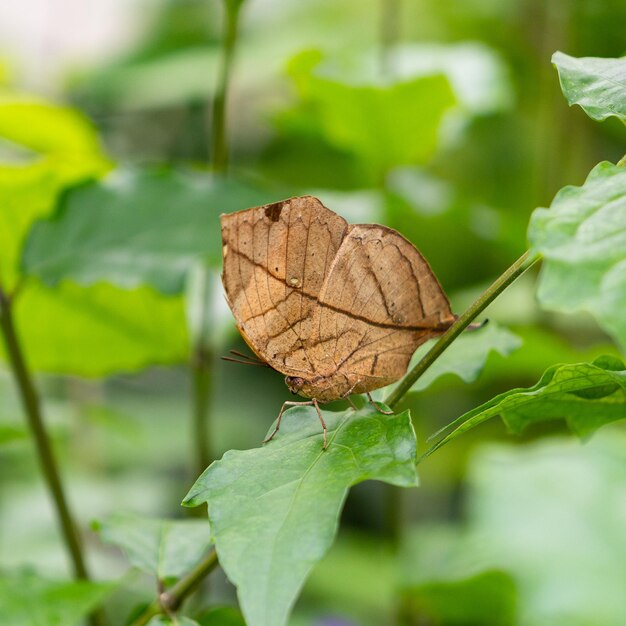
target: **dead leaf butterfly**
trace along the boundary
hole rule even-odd
[[[356,394],[366,393],[394,382],[405,374],[412,354],[425,341],[446,331],[455,320],[447,298],[429,265],[414,245],[393,229],[375,224],[352,225],[311,196],[302,196],[221,216],[224,267],[222,278],[228,302],[244,339],[260,360],[286,376],[285,381],[291,391],[311,400],[302,403],[286,402],[281,409],[275,430],[266,442],[277,432],[283,412],[288,405],[307,404],[315,406],[324,429],[324,446],[326,442],[326,428],[318,404]]]

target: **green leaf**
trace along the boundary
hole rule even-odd
[[[604,161],[593,169],[582,187],[567,186],[558,192],[549,209],[541,208],[535,210],[531,217],[528,234],[533,251],[542,255],[544,259],[538,287],[538,297],[541,304],[548,309],[567,312],[585,310],[591,312],[602,326],[626,349],[626,219],[626,169]]]
[[[515,584],[510,575],[502,571],[490,570],[460,580],[427,582],[402,590],[401,596],[404,610],[410,615],[418,616],[422,620],[443,626],[511,626],[516,623],[517,592]]]
[[[616,58],[600,58],[592,57],[578,58],[569,56],[561,52],[556,52],[551,59],[558,71],[561,88],[570,106],[578,103],[593,120],[602,121],[613,115],[626,124],[626,57]]]
[[[196,621],[184,616],[177,616],[170,618],[169,616],[161,615],[157,615],[152,617],[148,623],[148,626],[200,626],[200,624]]]
[[[415,436],[408,411],[391,417],[365,412],[324,413],[329,435],[328,449],[323,451],[319,420],[313,407],[296,407],[285,413],[280,431],[273,441],[258,449],[228,452],[205,471],[187,495],[184,505],[192,506],[207,502],[211,526],[221,565],[229,578],[237,587],[242,610],[249,626],[284,626],[297,595],[312,566],[322,558],[334,539],[342,506],[350,486],[367,479],[382,480],[398,486],[414,486],[418,483],[415,468]]]
[[[200,626],[246,626],[245,622],[241,613],[238,609],[231,607],[213,607],[201,615],[198,619]]]
[[[421,391],[432,385],[439,378],[449,374],[457,376],[466,383],[474,382],[478,378],[491,354],[496,353],[504,357],[516,350],[522,345],[522,341],[517,335],[505,328],[499,326],[495,323],[489,323],[484,328],[473,331],[467,331],[457,339],[411,388],[411,392]],[[422,359],[432,346],[434,342],[430,341],[419,348],[412,358],[409,369]]]
[[[27,162],[5,163],[0,165],[0,282],[6,290],[12,290],[19,279],[19,257],[23,242],[33,222],[51,211],[58,193],[66,185],[104,173],[110,165],[101,151],[96,133],[91,125],[82,115],[71,109],[22,98],[2,96],[0,100],[0,136],[39,152],[39,156]]]
[[[561,625],[566,626],[617,625],[626,624],[626,596],[623,591],[626,574],[626,542],[623,535],[626,522],[626,434],[623,428],[599,433],[588,445],[581,447],[570,441],[552,438],[527,445],[492,445],[479,448],[472,457],[467,489],[470,499],[467,511],[469,526],[464,558],[468,561],[488,562],[493,567],[504,569],[513,576],[519,591],[519,623],[531,626]]]
[[[7,575],[0,577],[0,613],[3,623],[13,626],[74,626],[82,623],[82,619],[103,601],[106,596],[115,588],[111,583],[73,582],[59,582],[46,580],[33,574],[20,574],[9,577]]]
[[[189,346],[183,297],[165,298],[147,287],[129,291],[104,283],[85,288],[66,282],[52,290],[30,280],[15,300],[14,311],[17,328],[29,363],[35,370],[48,372],[95,376],[121,371],[137,371],[151,364],[181,362],[187,358]],[[5,345],[0,341],[0,358]]]
[[[70,158],[78,160],[80,156],[92,160],[99,156],[103,160],[100,143],[96,130],[88,119],[77,110],[30,97],[2,93],[0,97],[0,136],[45,155],[55,155],[65,159]]]
[[[51,286],[67,277],[85,286],[103,279],[127,288],[148,284],[161,291],[170,294],[182,292],[188,272],[200,258],[216,266],[221,262],[221,245],[219,214],[260,204],[263,199],[257,191],[229,179],[223,180],[199,173],[168,171],[123,171],[117,171],[102,182],[95,182],[72,190],[64,195],[53,217],[35,225],[28,240],[23,259],[24,272],[38,276]]]
[[[310,51],[299,55],[290,62],[289,71],[299,90],[304,105],[313,116],[327,141],[336,148],[355,153],[375,176],[380,176],[396,165],[426,162],[431,158],[437,146],[440,123],[444,115],[456,102],[448,78],[439,72],[376,84],[370,79],[361,80],[349,71],[344,75],[320,64],[321,56],[320,52]]]
[[[0,446],[6,445],[14,442],[28,439],[28,433],[25,427],[19,426],[0,424]]]
[[[149,574],[153,574],[161,581],[168,583],[173,582],[191,569],[200,560],[211,544],[209,526],[206,520],[167,520],[142,517],[132,514],[118,514],[106,520],[94,524],[104,542],[116,545],[123,549],[132,565]]]
[[[490,418],[500,415],[507,426],[514,433],[519,433],[531,424],[554,419],[564,419],[570,429],[580,437],[588,437],[604,424],[626,418],[626,364],[616,357],[603,356],[590,363],[556,365],[548,369],[537,384],[527,389],[515,389],[499,395],[486,403],[463,415],[446,428],[457,426],[453,431],[442,439],[427,452],[426,457],[445,444]]]

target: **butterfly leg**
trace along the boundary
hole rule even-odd
[[[350,395],[349,395],[344,398],[347,400],[347,401],[351,406],[353,410],[357,411],[358,409],[358,408],[354,403],[352,400]]]
[[[309,401],[288,401],[284,402],[278,416],[275,428],[268,438],[262,441],[263,444],[272,440],[279,430],[283,414],[288,406],[314,406],[316,410],[323,429],[323,448],[326,449],[327,445],[327,428],[321,413],[318,402],[315,398]]]
[[[323,429],[323,449],[326,450],[327,446],[327,428],[324,420],[317,400],[312,398],[312,403],[316,410]]]
[[[366,392],[367,397],[370,402],[379,413],[386,415],[391,415],[395,412],[392,410],[387,411],[380,408],[378,403],[374,401],[372,397],[370,392]]]

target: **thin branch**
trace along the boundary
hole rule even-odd
[[[229,154],[226,119],[227,101],[232,75],[232,69],[238,33],[239,17],[242,0],[223,0],[224,8],[224,27],[221,59],[220,63],[218,81],[213,101],[212,132],[212,156],[214,172],[226,173],[228,168]]]
[[[164,613],[176,611],[182,604],[185,599],[193,592],[206,576],[216,568],[218,564],[217,553],[213,549],[198,565],[185,576],[178,581],[171,589],[163,592],[132,622],[130,626],[145,626],[156,615]]]
[[[441,355],[445,350],[490,303],[540,258],[538,254],[532,255],[529,250],[516,261],[490,286],[478,298],[456,321],[439,339],[426,354],[402,380],[385,401],[388,406],[393,407],[399,402],[425,372]]]
[[[0,327],[5,343],[9,366],[16,384],[33,439],[41,468],[55,507],[61,532],[70,558],[75,578],[81,580],[90,580],[85,563],[78,526],[69,508],[51,442],[45,427],[39,397],[25,359],[13,318],[13,297],[7,294],[0,285]],[[93,613],[89,622],[94,626],[104,623],[101,613]]]

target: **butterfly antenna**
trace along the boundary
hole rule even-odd
[[[260,361],[245,360],[227,356],[222,356],[221,359],[227,361],[240,364],[256,366],[271,368],[272,367],[268,364],[259,360]]]
[[[266,363],[261,359],[255,354],[249,355],[236,350],[230,350],[229,353],[237,357],[239,357],[249,361],[257,361],[261,363]]]

